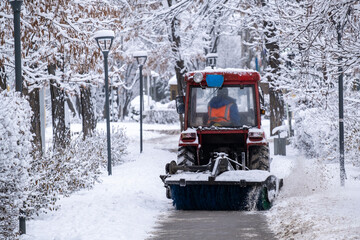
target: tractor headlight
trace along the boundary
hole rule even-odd
[[[198,72],[196,73],[195,73],[193,77],[195,82],[198,83],[200,83],[203,79],[203,74],[199,72]]]
[[[183,142],[193,142],[198,138],[196,138],[197,136],[196,132],[185,132],[181,133],[180,141],[181,140]]]
[[[196,134],[197,136],[196,132],[183,132],[185,133],[181,133],[181,140],[195,140],[196,138]]]
[[[248,134],[249,140],[254,141],[260,141],[264,139],[265,138],[264,133],[265,132],[261,132],[255,131],[253,132],[251,131],[250,130]]]

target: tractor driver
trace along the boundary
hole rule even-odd
[[[240,126],[240,118],[238,108],[236,102],[236,100],[228,96],[228,90],[226,87],[218,88],[217,95],[218,96],[214,96],[210,101],[208,105],[208,124],[218,126]]]

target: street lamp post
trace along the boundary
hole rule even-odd
[[[21,59],[21,44],[20,23],[20,16],[21,8],[23,1],[24,0],[9,0],[10,3],[12,7],[14,16],[14,37],[15,59],[15,89],[16,91],[21,93],[22,91],[22,80]],[[26,234],[26,219],[24,215],[23,217],[24,212],[20,209],[19,224],[19,230],[20,234]]]
[[[111,156],[111,149],[110,128],[110,123],[109,104],[109,100],[108,67],[108,55],[112,45],[115,35],[113,31],[109,30],[100,30],[102,31],[97,31],[94,36],[95,39],[99,47],[102,52],[104,57],[105,85],[105,99],[106,117],[107,139],[107,143],[108,161],[107,165],[108,175],[112,175]]]
[[[142,139],[143,141],[142,130],[142,124],[143,100],[143,82],[142,69],[147,59],[147,52],[143,51],[138,51],[140,52],[134,52],[133,55],[135,59],[136,59],[139,66],[140,84],[140,153],[142,153],[143,148]]]
[[[339,64],[338,69],[339,75],[338,79],[339,103],[339,139],[340,161],[340,182],[341,186],[345,186],[346,173],[345,170],[344,146],[344,117],[343,96],[343,77],[344,73],[343,72],[342,61],[342,57],[341,54],[338,58],[338,62]],[[337,35],[338,45],[339,49],[342,49],[342,37],[344,25],[340,23],[338,23],[337,28]]]
[[[14,35],[15,55],[15,73],[16,91],[21,92],[22,92],[22,82],[21,61],[21,45],[20,24],[20,18],[21,6],[23,2],[23,0],[9,0],[10,3],[12,7],[14,15]]]

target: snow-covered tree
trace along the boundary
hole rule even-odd
[[[331,1],[314,0],[310,1],[284,1],[278,9],[282,28],[282,33],[280,46],[282,46],[282,63],[281,76],[276,84],[287,91],[287,100],[295,111],[295,117],[313,124],[301,125],[310,137],[300,134],[298,136],[298,144],[304,141],[309,141],[305,143],[318,155],[331,159],[337,158],[338,151],[333,151],[332,147],[338,147],[338,105],[339,99],[337,86],[340,73],[344,73],[344,89],[345,103],[344,107],[345,115],[345,144],[350,153],[359,149],[353,145],[359,140],[357,120],[357,114],[358,102],[352,100],[359,96],[359,92],[353,90],[354,82],[358,73],[359,58],[355,56],[359,51],[359,1]],[[319,144],[331,147],[315,147]],[[325,127],[313,128],[317,125]],[[323,137],[330,133],[329,137]],[[317,109],[317,111],[307,109]]]

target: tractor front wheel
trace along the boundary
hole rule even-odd
[[[196,149],[195,147],[187,146],[180,146],[178,149],[177,160],[177,164],[180,165],[185,165],[190,166],[195,165],[196,153]]]
[[[249,151],[250,169],[257,170],[263,170],[270,171],[270,160],[269,147],[267,146],[254,146],[249,149]]]

